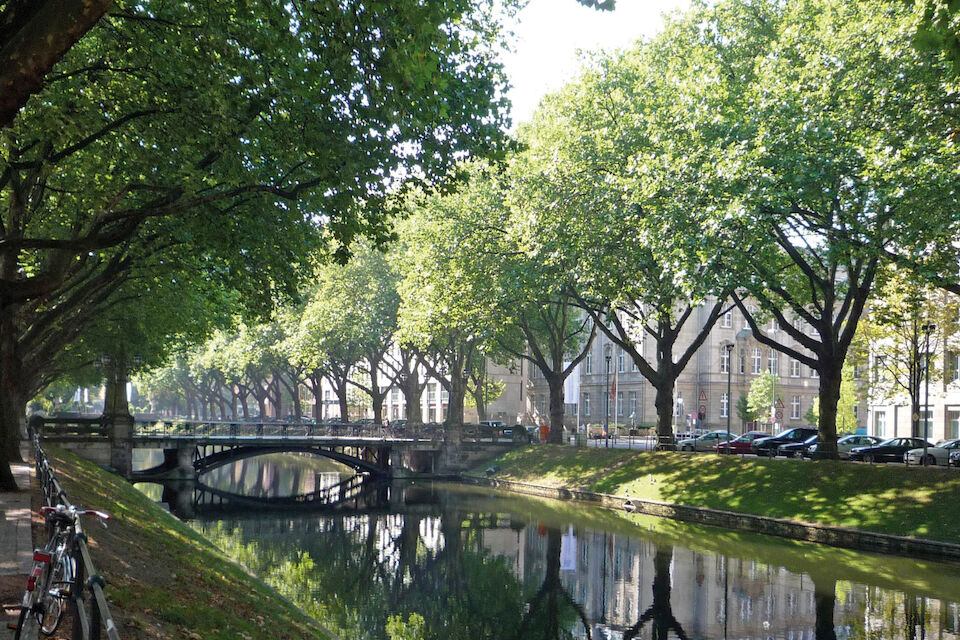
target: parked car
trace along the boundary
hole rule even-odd
[[[709,432],[694,438],[682,440],[678,442],[678,448],[682,451],[709,451],[714,450],[718,443],[727,441],[728,435],[727,430],[716,430],[718,431]],[[733,437],[731,433],[730,437]]]
[[[854,448],[850,452],[850,460],[861,460],[868,463],[885,461],[898,462],[902,461],[905,453],[912,449],[923,447],[924,441],[919,438],[898,437],[889,439],[872,446]],[[929,449],[934,446],[928,443]]]
[[[877,436],[859,435],[849,435],[838,439],[837,444],[838,454],[840,459],[849,459],[851,449],[859,447],[872,446],[880,443],[883,439]],[[815,444],[808,448],[807,453],[810,457],[816,459],[819,455],[819,444]]]
[[[759,456],[767,456],[774,457],[778,454],[778,450],[781,445],[800,443],[817,434],[817,429],[809,427],[797,427],[783,432],[774,436],[755,439],[751,444],[751,452]]]
[[[769,432],[757,431],[751,431],[738,436],[729,442],[721,442],[714,449],[720,453],[746,454],[751,453],[751,445],[754,440],[770,436]]]
[[[948,465],[951,452],[955,450],[960,450],[960,439],[954,439],[952,440],[942,441],[932,448],[928,447],[925,459],[923,448],[911,449],[904,454],[904,462],[909,465],[910,464],[929,466]]]
[[[949,457],[949,462],[950,466],[960,467],[960,450],[954,450]]]
[[[777,454],[790,458],[797,457],[808,457],[808,449],[819,441],[819,433],[801,442],[781,445],[778,448]]]
[[[489,427],[496,432],[497,435],[506,435],[512,432],[503,421],[481,421],[480,425],[487,427]]]

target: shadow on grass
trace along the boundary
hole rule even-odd
[[[960,543],[956,506],[960,500],[960,473],[953,470],[849,463],[830,461],[775,460],[667,452],[645,453],[616,450],[540,446],[513,453],[503,460],[502,471],[516,479],[651,499],[831,525],[837,525],[897,535],[917,536]]]

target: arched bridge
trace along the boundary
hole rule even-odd
[[[133,422],[124,428],[99,418],[48,418],[33,416],[30,422],[31,429],[39,430],[44,440],[60,443],[95,462],[117,466],[117,461],[126,462],[118,471],[133,481],[159,481],[175,479],[196,479],[202,473],[245,458],[271,453],[298,452],[327,457],[365,474],[381,477],[408,477],[421,474],[436,475],[454,474],[497,452],[528,441],[522,428],[512,432],[481,425],[467,425],[455,430],[439,425],[424,425],[416,427],[387,427],[379,425],[354,423],[329,424],[214,422]],[[133,448],[163,449],[165,462],[151,469],[133,473],[131,460]]]

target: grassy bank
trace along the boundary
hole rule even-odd
[[[311,619],[218,551],[196,532],[160,508],[122,479],[66,451],[49,446],[48,456],[71,501],[78,505],[108,510],[113,517],[106,530],[91,522],[87,523],[95,565],[108,581],[107,595],[111,602],[111,609],[123,638],[218,638],[227,639],[322,638],[327,637]]]
[[[512,451],[495,461],[498,478],[698,506],[897,535],[913,536],[960,543],[957,509],[960,499],[960,472],[950,469],[905,467],[898,465],[868,465],[825,461],[775,460],[666,452],[647,453],[625,450],[539,445]]]

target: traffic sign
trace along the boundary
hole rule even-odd
[[[780,409],[775,412],[775,416],[776,422],[780,422],[781,421],[783,417],[783,413]]]
[[[699,395],[699,400],[702,404],[707,402],[707,396],[704,390],[701,390],[700,394]]]
[[[783,409],[784,408],[784,404],[781,398],[778,397],[775,403],[775,408],[779,409]]]
[[[702,404],[699,407],[699,413],[701,414],[705,414],[706,412],[706,406]]]

